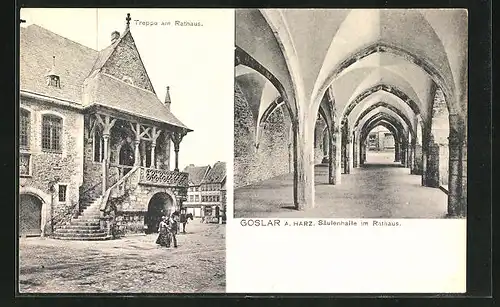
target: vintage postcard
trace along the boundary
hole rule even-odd
[[[234,10],[158,9],[22,9],[20,24],[19,175],[18,230],[19,239],[18,262],[19,266],[18,287],[19,293],[170,293],[225,292],[225,275],[226,171],[232,155],[232,121],[221,121],[220,118],[232,118],[233,80]]]
[[[18,253],[19,293],[464,293],[466,280],[468,11],[461,9],[21,9],[20,49]]]
[[[228,291],[287,292],[465,292],[465,255],[467,192],[467,146],[468,14],[464,9],[238,9],[235,14],[234,161],[234,218],[228,230]],[[250,266],[247,259],[255,259],[256,266]],[[244,281],[236,276],[248,276]]]

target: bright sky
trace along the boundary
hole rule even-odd
[[[213,164],[218,161],[229,161],[233,153],[233,127],[234,31],[234,10],[206,9],[21,9],[21,17],[27,22],[21,26],[27,26],[34,23],[58,34],[89,47],[100,50],[109,45],[112,31],[124,32],[126,14],[131,13],[130,28],[141,57],[158,96],[163,102],[166,91],[166,85],[170,86],[171,112],[193,131],[186,136],[180,146],[179,163],[180,169],[189,164],[202,165]],[[201,22],[203,26],[174,26],[175,20]],[[139,25],[135,20],[158,22],[153,26]],[[161,21],[171,21],[171,26],[161,25]]]

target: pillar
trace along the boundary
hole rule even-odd
[[[103,135],[104,145],[104,155],[102,163],[102,193],[104,196],[104,194],[108,187],[109,166],[109,138],[110,138],[109,134],[105,134]]]
[[[171,140],[170,133],[166,132],[165,133],[164,135],[165,139],[164,158],[163,165],[164,165],[164,169],[169,170],[170,170],[170,156]]]
[[[405,167],[408,168],[410,167],[410,146],[408,142],[409,141],[406,141],[405,146]]]
[[[314,157],[313,153],[314,149],[314,129],[315,121],[311,121],[313,126],[312,129],[308,130],[307,119],[305,119],[302,125],[300,121],[293,123],[292,132],[293,130],[294,172],[294,207],[298,210],[303,210],[307,207],[311,208],[314,207],[313,183],[314,177]]]
[[[103,150],[102,173],[102,194],[103,196],[108,187],[109,167],[109,143],[110,133],[111,129],[116,121],[116,119],[111,120],[110,116],[105,116],[103,121],[100,114],[96,114],[96,118],[99,123],[102,127],[103,131]]]
[[[464,121],[456,115],[449,114],[450,122],[449,151],[449,171],[448,194],[448,215],[453,216],[466,216],[467,194],[467,150],[464,132]]]
[[[402,166],[404,166],[406,162],[406,158],[405,154],[406,150],[406,145],[404,140],[403,139],[400,145],[400,161]]]
[[[430,133],[428,140],[422,140],[427,143],[427,150],[425,156],[426,158],[424,171],[425,175],[424,186],[431,187],[439,187],[439,145],[434,142],[434,137]]]
[[[340,184],[341,182],[341,176],[342,170],[341,172],[342,162],[342,140],[341,136],[340,129],[336,129],[334,142],[335,146],[335,183],[333,184]]]
[[[360,165],[363,165],[365,163],[366,159],[366,140],[362,142],[360,142]]]
[[[175,161],[175,166],[174,171],[178,172],[179,170],[178,164],[179,160],[178,161],[179,155],[179,145],[181,144],[177,143],[174,143],[174,147]]]
[[[148,167],[152,168],[156,168],[155,157],[155,152],[156,142],[152,142],[151,149],[151,153],[150,166]]]
[[[187,132],[185,131],[178,131],[180,132],[175,132],[171,134],[171,138],[174,144],[175,162],[175,166],[174,171],[178,172],[179,170],[179,163],[178,165],[179,159],[179,151],[180,143]]]
[[[348,168],[348,172],[346,173],[350,174],[351,170],[353,167],[353,152],[354,150],[353,145],[354,147],[353,142],[352,135],[350,134],[348,134],[347,154],[347,156],[348,163],[347,164]]]
[[[394,162],[400,162],[400,144],[399,140],[395,139],[395,158]]]
[[[335,145],[333,139],[333,133],[330,129],[328,132],[328,142],[329,140],[328,149],[328,177],[329,179],[328,183],[331,184],[335,184],[335,170],[334,166],[335,160],[335,150],[334,152]]]
[[[140,166],[140,148],[139,150],[140,144],[140,139],[136,139],[134,142],[134,156],[135,160],[134,162],[134,166]]]
[[[353,143],[352,141],[353,147],[353,153],[352,157],[353,161],[353,167],[356,168],[358,167],[358,160],[359,142],[357,138],[356,137],[355,133],[353,133]]]
[[[415,174],[415,169],[416,165],[415,160],[416,160],[415,156],[416,146],[416,139],[414,138],[412,138],[410,152],[410,158],[409,156],[410,162],[410,172],[411,174]]]
[[[142,167],[147,167],[146,162],[146,146],[145,142],[142,142],[140,145],[140,159]]]

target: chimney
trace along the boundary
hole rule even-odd
[[[165,106],[170,110],[171,100],[169,90],[169,86],[167,86],[166,89],[166,94],[164,102]]]
[[[120,37],[120,33],[117,31],[113,31],[111,34],[111,42],[112,44],[116,42],[119,38]]]

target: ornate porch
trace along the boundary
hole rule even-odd
[[[113,225],[119,224],[126,228],[127,232],[144,232],[147,218],[154,219],[180,209],[187,196],[188,174],[179,171],[179,156],[180,144],[184,136],[192,130],[180,125],[175,125],[129,114],[101,106],[93,106],[86,111],[85,122],[84,149],[85,153],[84,170],[84,180],[80,193],[80,200],[77,208],[64,220],[59,222],[54,232],[54,238],[80,240],[100,240],[113,238]],[[170,170],[170,158],[171,144],[173,144],[174,160],[173,170]],[[162,195],[160,204],[155,195]],[[156,202],[152,208],[151,202]]]

